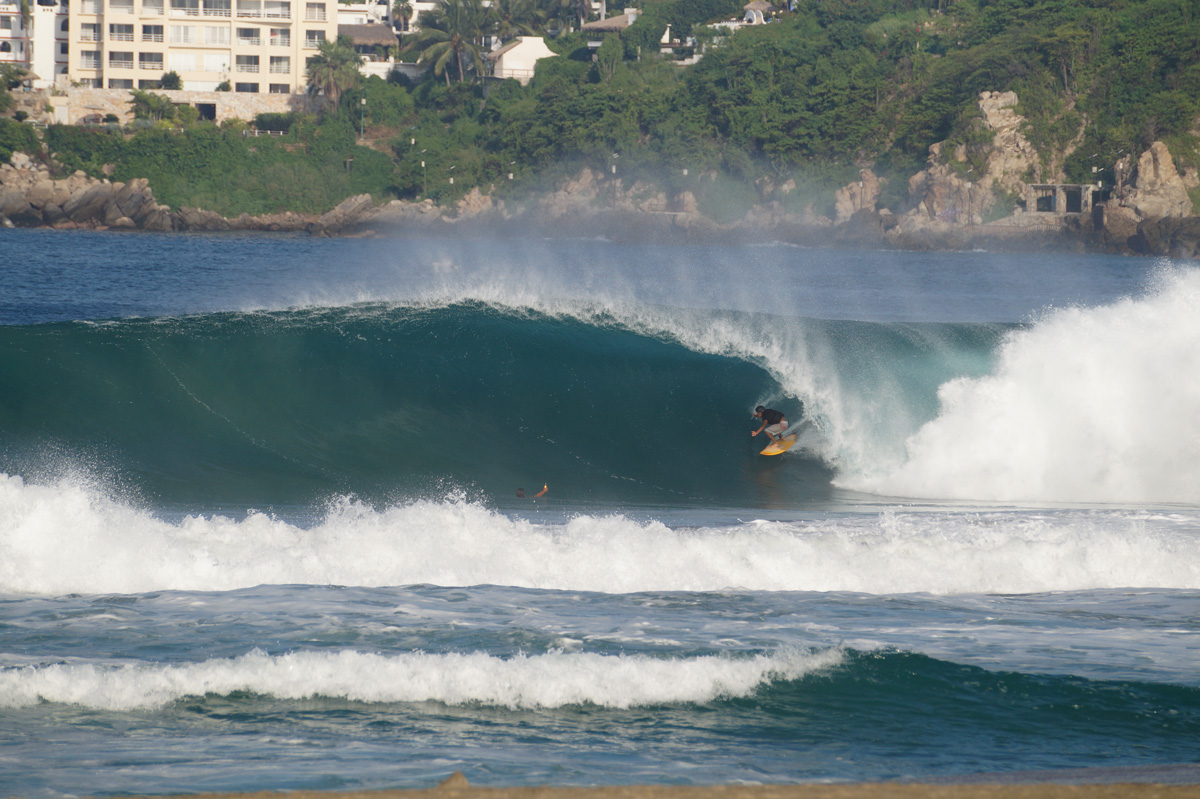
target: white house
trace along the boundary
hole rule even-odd
[[[485,58],[492,63],[492,76],[499,79],[514,78],[523,85],[527,85],[534,74],[536,62],[541,59],[557,55],[545,44],[543,37],[524,36],[517,38],[498,49],[487,54]]]

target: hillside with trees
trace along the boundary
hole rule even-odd
[[[224,214],[324,210],[351,194],[369,192],[377,199],[454,201],[473,188],[513,200],[544,191],[583,168],[654,183],[672,192],[687,188],[713,216],[736,216],[762,197],[763,186],[793,182],[804,198],[827,198],[867,167],[886,180],[883,204],[898,210],[907,202],[907,179],[926,164],[930,145],[948,140],[942,156],[966,174],[989,139],[981,129],[977,98],[982,91],[1014,91],[1037,157],[1040,179],[1082,183],[1114,179],[1110,169],[1123,156],[1164,140],[1179,165],[1200,166],[1196,137],[1200,95],[1200,0],[797,0],[772,22],[731,32],[705,24],[740,15],[742,3],[729,0],[643,0],[641,18],[593,52],[579,27],[581,6],[573,0],[495,0],[487,9],[477,0],[442,0],[417,34],[402,38],[403,57],[431,66],[418,83],[363,78],[346,58],[347,43],[328,43],[309,72],[326,101],[317,114],[265,115],[254,126],[284,133],[277,137],[247,137],[239,125],[220,126],[148,111],[133,129],[49,127],[44,140],[65,167],[97,174],[104,164],[115,165],[114,180],[148,177],[161,203],[204,207]],[[541,60],[529,85],[483,78],[486,39],[541,33],[559,57]],[[673,35],[695,43],[674,54],[659,54],[658,44],[669,24]],[[0,158],[16,137],[0,126]],[[699,62],[684,66],[677,58],[700,52]]]

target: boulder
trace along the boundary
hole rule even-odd
[[[201,209],[181,207],[175,217],[176,224],[175,228],[179,230],[210,231],[227,231],[232,229],[230,222],[217,213]]]
[[[1167,146],[1161,142],[1154,142],[1149,149],[1140,157],[1132,178],[1133,190],[1127,194],[1122,204],[1133,208],[1138,215],[1144,218],[1183,217],[1192,214],[1192,205],[1185,182],[1178,172]]]
[[[73,193],[70,198],[63,206],[64,212],[75,222],[86,222],[102,218],[106,207],[112,195],[112,185],[107,183],[94,183],[89,187]]]
[[[16,189],[5,186],[0,188],[0,215],[10,219],[27,214],[33,209],[28,201],[24,192]]]
[[[56,192],[55,187],[53,182],[49,180],[41,180],[28,190],[26,194],[26,198],[29,203],[35,207],[39,208],[43,208],[54,199]]]
[[[311,226],[310,230],[315,233],[328,233],[335,232],[358,221],[371,209],[373,202],[371,194],[362,194],[346,199],[330,211],[325,213]]]
[[[860,180],[849,184],[835,192],[835,219],[838,224],[846,223],[858,212],[864,210],[874,210],[878,201],[881,190],[881,181],[870,169],[860,170]]]

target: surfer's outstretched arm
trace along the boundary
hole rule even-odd
[[[534,496],[537,497],[541,497],[545,495],[548,491],[548,484],[544,484],[543,489]]]

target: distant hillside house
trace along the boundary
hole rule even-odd
[[[589,22],[582,25],[581,32],[589,35],[588,47],[594,49],[599,48],[605,36],[612,33],[620,33],[636,21],[640,13],[639,9],[631,8],[626,8],[623,14]]]
[[[389,52],[390,48],[398,46],[398,38],[390,24],[358,24],[352,25],[340,24],[338,28],[338,35],[349,37],[362,62],[362,72],[366,75],[376,75],[385,79],[394,67],[394,61]]]
[[[558,55],[550,50],[542,37],[524,36],[517,38],[500,48],[487,54],[486,58],[492,65],[492,76],[498,79],[515,79],[526,86],[534,75],[536,61]]]

